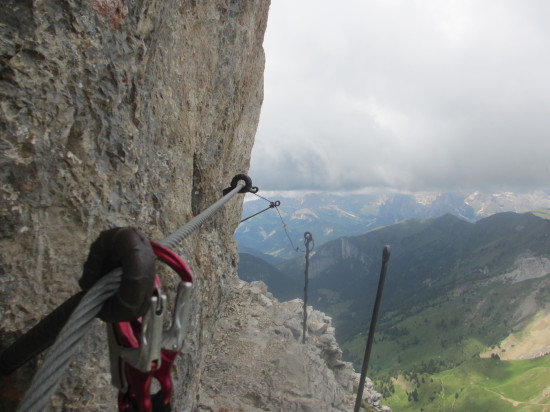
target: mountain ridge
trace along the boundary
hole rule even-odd
[[[339,237],[360,235],[377,227],[387,226],[411,218],[434,218],[450,213],[472,223],[493,214],[509,211],[521,213],[536,209],[550,208],[550,190],[521,194],[516,194],[507,192],[490,194],[480,192],[468,193],[385,194],[355,194],[341,195],[322,193],[312,193],[297,197],[279,197],[281,204],[277,211],[269,211],[243,223],[238,227],[235,236],[241,247],[248,247],[275,256],[286,258],[292,257],[296,245],[301,244],[304,232],[309,231],[315,234],[317,246]],[[264,198],[245,202],[243,210],[243,217],[249,216],[266,207]]]
[[[530,213],[507,212],[490,216],[475,223],[468,222],[449,214],[433,219],[412,219],[370,231],[363,235],[338,238],[315,248],[310,267],[310,303],[333,317],[338,339],[345,350],[346,359],[359,364],[364,346],[364,333],[368,326],[377,283],[382,249],[385,244],[393,246],[379,322],[378,342],[385,342],[386,350],[375,347],[373,353],[381,358],[372,373],[413,367],[432,358],[430,345],[422,340],[434,339],[440,355],[448,361],[439,368],[452,365],[480,352],[486,346],[496,344],[510,334],[523,328],[546,303],[545,294],[550,286],[550,222]],[[277,268],[291,278],[303,279],[303,257],[277,264]],[[456,353],[450,350],[450,342],[462,349]],[[301,297],[301,289],[296,289],[294,294]],[[401,353],[399,363],[394,354]]]

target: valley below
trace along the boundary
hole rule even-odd
[[[397,411],[513,411],[550,411],[550,296],[550,222],[547,209],[532,213],[503,212],[473,221],[447,213],[437,217],[413,218],[370,230],[363,234],[339,237],[316,245],[311,259],[309,290],[309,302],[315,308],[331,316],[345,360],[353,363],[357,372],[361,366],[380,269],[382,248],[387,244],[393,247],[368,373],[374,380],[376,390],[383,394],[385,404]],[[244,280],[262,280],[279,300],[301,298],[303,293],[304,259],[302,252],[292,259],[283,259],[249,249],[241,254],[240,277]]]
[[[389,388],[392,394],[387,394],[383,401],[397,411],[467,411],[471,412],[496,411],[502,412],[521,411],[550,411],[550,387],[548,380],[550,373],[550,357],[546,357],[520,361],[504,361],[493,358],[480,358],[468,360],[454,368],[431,374],[409,374],[401,375],[390,383],[378,381],[385,389]]]

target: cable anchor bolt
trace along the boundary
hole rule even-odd
[[[226,195],[236,188],[239,181],[244,181],[245,186],[238,193],[251,193],[255,194],[259,191],[259,187],[252,186],[252,180],[248,175],[244,174],[237,174],[232,179],[230,187],[225,188],[223,191],[223,195]]]

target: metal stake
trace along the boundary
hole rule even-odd
[[[386,245],[383,250],[382,264],[376,298],[372,315],[366,347],[362,367],[360,379],[354,412],[359,412],[361,406],[364,387],[369,360],[373,342],[374,334],[378,317],[378,313],[381,301],[385,278],[386,276],[388,263],[390,256],[391,250],[390,246]]]
[[[304,232],[304,243],[306,247],[306,252],[305,257],[306,261],[305,266],[305,278],[304,293],[303,316],[303,335],[302,344],[305,344],[306,340],[307,322],[307,310],[308,288],[308,281],[309,283],[308,274],[310,258],[309,255],[310,251],[313,247],[310,250],[310,243],[314,242],[311,232]]]

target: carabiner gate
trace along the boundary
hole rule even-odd
[[[163,330],[163,320],[167,297],[162,294],[159,279],[155,278],[156,290],[151,298],[151,304],[144,317],[128,322],[108,323],[107,327],[111,366],[112,382],[119,390],[118,407],[121,412],[128,411],[151,412],[154,404],[155,412],[170,410],[170,401],[172,393],[171,368],[177,356],[181,351],[190,321],[191,307],[191,298],[193,290],[192,278],[190,270],[183,260],[172,251],[158,244],[151,242],[154,252],[160,260],[164,262],[177,272],[181,280],[178,286],[172,322],[169,330]],[[160,392],[152,396],[150,392],[152,379],[157,379],[161,388]]]

